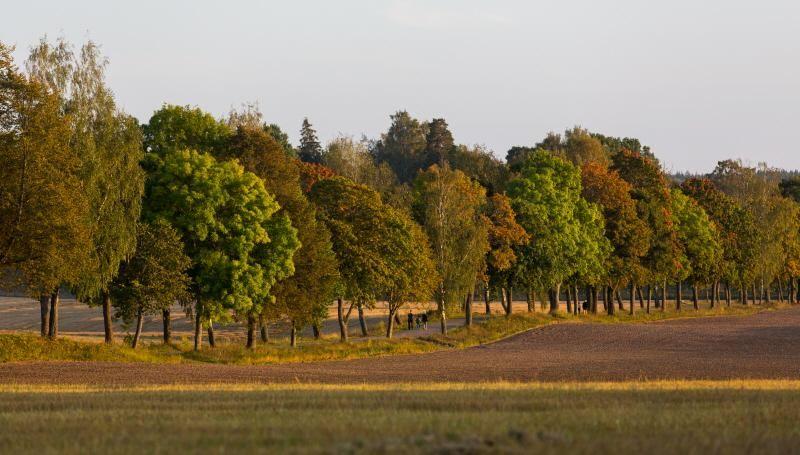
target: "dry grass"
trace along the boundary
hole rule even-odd
[[[796,425],[800,403],[799,381],[736,381],[708,382],[666,381],[650,383],[528,384],[455,384],[326,386],[320,385],[236,385],[135,387],[112,389],[52,386],[4,386],[0,391],[0,449],[4,453],[150,453],[173,452],[435,453],[794,453],[800,442],[800,428]]]

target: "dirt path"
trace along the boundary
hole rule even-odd
[[[25,363],[0,365],[0,383],[61,383],[126,384],[254,382],[321,382],[328,383],[470,381],[528,381],[664,379],[800,378],[800,307],[781,311],[766,312],[746,317],[724,317],[676,320],[649,324],[560,324],[525,333],[494,344],[458,351],[446,351],[422,355],[400,356],[344,361],[263,366],[118,364],[112,363]]]

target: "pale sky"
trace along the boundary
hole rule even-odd
[[[64,36],[77,44],[91,37],[110,59],[109,82],[121,106],[144,122],[164,103],[197,105],[218,117],[244,102],[258,102],[268,121],[279,124],[296,141],[303,116],[308,116],[325,142],[340,134],[377,136],[389,126],[389,115],[403,108],[419,118],[445,117],[459,143],[487,145],[501,158],[511,145],[533,145],[550,130],[561,131],[576,124],[609,135],[634,136],[649,144],[669,170],[711,170],[718,160],[731,157],[789,168],[800,168],[796,137],[800,120],[800,2],[789,0],[731,1],[561,0],[480,0],[158,1],[132,1],[13,1],[3,9],[0,40],[17,46],[18,64],[41,35]]]

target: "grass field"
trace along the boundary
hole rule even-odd
[[[452,330],[446,335],[433,334],[419,338],[355,340],[347,344],[339,343],[337,336],[328,336],[321,340],[302,340],[298,348],[291,348],[284,339],[260,345],[249,351],[240,344],[222,343],[214,349],[206,348],[199,352],[194,352],[189,338],[184,337],[170,346],[165,346],[158,342],[145,345],[138,350],[134,350],[119,342],[111,347],[99,343],[62,339],[54,341],[44,340],[34,334],[0,334],[0,362],[43,360],[111,361],[165,363],[188,362],[239,364],[246,365],[352,359],[387,355],[421,353],[453,348],[463,348],[488,343],[527,330],[554,323],[611,323],[652,322],[677,318],[731,315],[746,315],[777,308],[781,305],[744,307],[736,305],[730,308],[702,309],[697,311],[687,308],[680,312],[672,310],[662,312],[657,310],[647,314],[640,310],[633,316],[621,311],[612,317],[605,315],[583,315],[575,316],[563,313],[553,316],[542,313],[515,314],[510,317],[496,316],[469,329],[463,328]]]
[[[0,386],[0,453],[162,453],[180,451],[222,452],[433,453],[796,453],[800,443],[800,381],[735,381],[731,382],[687,382],[547,384],[453,384],[357,386],[287,385],[181,386],[109,389],[57,386]]]

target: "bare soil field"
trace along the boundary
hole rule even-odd
[[[779,311],[767,311],[750,316],[685,319],[643,324],[557,324],[530,331],[496,343],[463,350],[450,350],[428,354],[385,357],[356,360],[261,366],[214,365],[204,364],[171,364],[167,365],[87,362],[37,362],[0,364],[0,383],[33,383],[111,385],[217,383],[412,383],[448,381],[464,382],[515,381],[608,381],[678,379],[800,379],[800,307]]]

